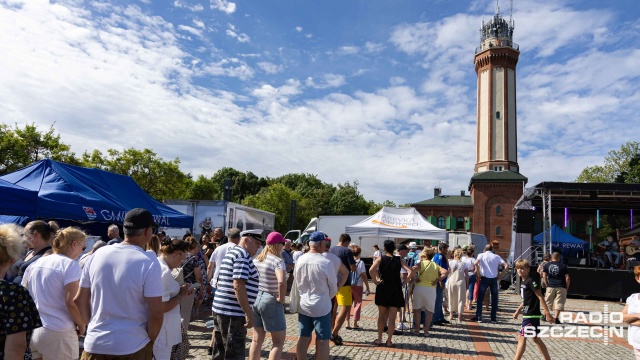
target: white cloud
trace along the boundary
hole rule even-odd
[[[367,53],[378,53],[384,50],[385,48],[385,46],[383,44],[371,42],[366,42],[364,47]]]
[[[296,26],[295,29],[297,32],[302,32],[303,28],[299,26]]]
[[[305,34],[305,37],[309,39],[313,37],[313,35],[311,34]]]
[[[342,86],[346,84],[345,78],[343,75],[333,74],[324,74],[321,78],[319,83],[312,77],[308,77],[305,82],[306,86],[312,87],[318,89],[324,89],[338,87]]]
[[[406,81],[406,79],[402,77],[397,77],[391,77],[389,81],[392,86],[396,86],[404,84]]]
[[[205,26],[204,22],[197,20],[198,19],[193,19],[193,24],[200,28],[204,28]]]
[[[200,12],[204,10],[204,8],[202,5],[198,4],[190,5],[187,1],[181,0],[174,0],[174,6],[178,8],[185,8],[190,10],[194,12]],[[146,0],[142,2],[148,3],[152,2]]]
[[[199,30],[195,28],[188,26],[183,25],[179,25],[178,28],[180,30],[188,32],[199,37],[203,36],[202,35],[202,32]]]
[[[230,24],[228,24],[229,29],[226,30],[226,34],[229,36],[234,38],[238,40],[239,42],[246,43],[250,42],[250,38],[247,34],[243,33],[238,34],[234,25]]]
[[[351,76],[353,77],[357,77],[361,76],[370,71],[369,69],[358,69],[358,70],[354,72]]]
[[[354,55],[358,54],[359,50],[360,50],[359,47],[355,46],[343,46],[338,49],[337,53],[341,55]]]
[[[210,0],[210,5],[211,9],[213,9],[221,11],[227,14],[231,14],[235,12],[236,8],[236,3],[228,1],[229,0]]]
[[[209,63],[203,67],[203,71],[208,74],[216,76],[221,76],[236,77],[245,80],[250,78],[254,76],[254,70],[245,62],[236,58],[229,58],[218,61]]]
[[[283,69],[282,65],[278,65],[268,62],[261,62],[257,63],[257,65],[260,69],[269,74],[275,74],[280,72],[284,70]]]

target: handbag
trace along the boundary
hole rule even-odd
[[[173,277],[178,283],[181,287],[185,282],[184,278],[191,276],[193,273],[193,271],[188,274],[185,277],[184,272],[182,265],[181,267],[174,268],[171,273]]]
[[[290,295],[289,309],[290,313],[298,313],[299,311],[300,294],[299,293],[296,280],[294,281],[291,288],[289,297]]]

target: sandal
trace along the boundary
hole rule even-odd
[[[382,342],[373,341],[372,343],[374,346],[379,347],[383,346],[382,343]]]
[[[391,343],[386,343],[386,345],[384,345],[388,348],[395,348],[395,344]]]
[[[363,328],[360,326],[355,326],[350,329],[354,330],[360,330]]]

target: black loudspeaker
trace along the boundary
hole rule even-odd
[[[636,266],[640,266],[640,261],[634,260],[628,260],[627,263],[626,268],[632,271],[635,269],[632,269]]]
[[[528,233],[530,234],[534,232],[535,224],[535,211],[527,209],[516,209],[516,216],[515,233]]]
[[[571,266],[587,266],[587,259],[585,258],[575,258],[571,257],[573,258],[567,258],[566,265]]]

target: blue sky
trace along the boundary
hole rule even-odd
[[[22,124],[34,122],[44,130],[53,124],[76,153],[96,149],[150,148],[166,159],[181,158],[183,171],[209,176],[225,165],[271,178],[288,173],[311,173],[332,184],[356,180],[365,197],[379,202],[388,199],[400,204],[432,198],[434,186],[442,186],[444,194],[456,194],[467,188],[475,163],[476,76],[473,64],[474,48],[479,45],[479,23],[495,14],[496,1],[395,0],[391,1],[272,1],[184,0],[164,1],[0,0],[0,49],[0,122]],[[552,0],[514,1],[513,15],[515,22],[514,41],[520,45],[521,54],[517,69],[518,151],[521,172],[529,178],[529,186],[542,181],[572,181],[584,167],[601,163],[608,152],[627,141],[640,139],[637,121],[640,110],[640,10],[636,0],[587,1]],[[509,17],[509,3],[500,1],[501,13]]]

